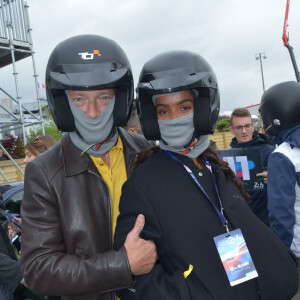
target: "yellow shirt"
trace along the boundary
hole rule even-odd
[[[127,175],[123,150],[123,145],[120,137],[119,136],[117,142],[114,147],[110,149],[109,153],[110,161],[110,167],[103,161],[101,157],[90,156],[102,177],[108,187],[110,194],[111,205],[112,211],[112,229],[114,235],[116,224],[117,218],[119,214],[119,204],[121,193],[121,189],[124,183],[127,179]]]

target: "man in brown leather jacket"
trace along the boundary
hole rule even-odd
[[[114,228],[118,214],[118,205],[122,184],[130,176],[137,152],[150,145],[142,136],[130,133],[117,127],[125,125],[130,115],[133,97],[133,80],[129,62],[122,48],[112,40],[97,35],[83,35],[70,38],[57,45],[49,59],[46,72],[46,91],[50,110],[58,129],[67,133],[59,143],[27,165],[25,175],[25,189],[21,212],[23,221],[22,226],[22,248],[21,267],[28,286],[38,294],[62,296],[62,299],[111,300],[116,299],[114,290],[134,287],[134,276],[148,273],[152,268],[157,258],[156,249],[154,242],[141,239],[139,235],[145,223],[144,215],[139,215],[133,229],[128,235],[124,245],[118,252],[112,250]]]

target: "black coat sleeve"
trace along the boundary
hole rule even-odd
[[[144,214],[146,222],[145,226],[140,236],[145,239],[154,241],[158,246],[158,242],[162,237],[162,235],[158,220],[156,219],[154,211],[149,201],[142,191],[133,181],[130,180],[124,184],[119,206],[120,214],[118,218],[114,239],[114,248],[118,249],[124,244],[127,234],[133,229],[138,214]],[[188,287],[183,274],[184,270],[179,270],[172,273],[168,273],[161,258],[160,257],[151,272],[145,275],[136,276],[136,286],[132,289],[125,289],[117,292],[118,297],[122,300],[136,300],[140,299],[147,300],[159,299],[162,300],[166,299],[179,300],[187,300],[191,299]],[[160,253],[159,246],[158,249],[158,256]]]
[[[12,292],[16,289],[23,277],[21,271],[19,262],[11,258],[7,255],[2,253],[0,253],[0,285],[6,286],[9,291]]]
[[[7,221],[2,200],[0,198],[0,285],[6,286],[9,291],[12,292],[16,289],[23,277],[21,272],[20,265],[15,256],[11,245],[10,244],[7,232]]]

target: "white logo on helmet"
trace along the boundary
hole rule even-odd
[[[87,52],[79,53],[77,54],[80,55],[82,59],[86,60],[90,60],[94,59],[95,54],[96,55],[101,56],[101,53],[99,53],[99,50],[93,50],[93,52],[91,53]]]

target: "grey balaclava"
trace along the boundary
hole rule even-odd
[[[158,119],[158,123],[162,140],[159,141],[159,145],[162,149],[171,151],[180,154],[184,154],[191,158],[195,158],[202,154],[208,147],[210,143],[208,135],[202,135],[196,139],[196,143],[193,147],[187,146],[189,147],[184,148],[188,143],[192,144],[195,140],[192,140],[194,133],[195,129],[194,124],[194,112],[181,117],[173,119]],[[155,106],[155,99],[162,96],[175,94],[177,93],[170,93],[166,94],[162,94],[153,96],[153,102]]]
[[[118,134],[116,127],[114,127],[113,113],[115,101],[115,96],[112,100],[101,113],[100,115],[95,118],[91,118],[86,115],[82,110],[75,105],[68,95],[67,91],[65,91],[69,102],[70,108],[74,117],[75,131],[70,133],[70,137],[74,145],[82,151],[90,155],[95,156],[101,156],[108,152],[117,142]]]

